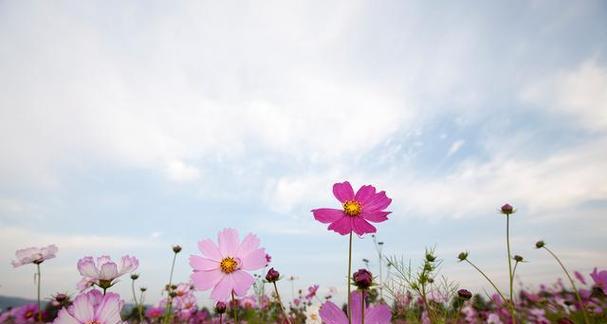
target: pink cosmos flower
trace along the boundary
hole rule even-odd
[[[124,303],[118,294],[108,292],[104,295],[98,290],[95,289],[76,297],[72,305],[68,308],[62,308],[59,312],[57,317],[53,323],[66,324],[88,324],[92,323],[99,324],[110,324],[123,323],[120,313]]]
[[[15,323],[33,323],[37,322],[39,310],[37,304],[28,304],[22,306],[18,308],[14,311],[14,317]]]
[[[196,289],[201,290],[212,289],[210,297],[218,301],[227,301],[233,292],[238,296],[244,296],[255,280],[247,271],[257,270],[266,267],[266,256],[265,249],[259,247],[260,241],[256,236],[250,233],[240,243],[238,231],[228,228],[218,233],[218,245],[208,239],[199,241],[198,246],[203,256],[191,255],[189,261],[193,271],[191,278]]]
[[[304,297],[308,300],[309,300],[315,297],[319,288],[319,285],[313,285],[309,287],[308,288],[308,294]]]
[[[256,307],[257,303],[255,296],[246,296],[239,300],[240,304],[241,307],[245,309],[251,309]]]
[[[366,307],[365,311],[364,318],[366,324],[386,324],[391,323],[391,319],[392,315],[390,307],[384,304],[380,304],[378,305]],[[348,320],[347,315],[336,305],[332,302],[328,301],[322,305],[319,311],[320,316],[324,323],[329,324],[347,324]],[[360,323],[362,322],[361,318],[362,312],[361,304],[362,294],[357,291],[351,292],[351,299],[352,323]]]
[[[77,264],[80,274],[84,277],[78,285],[79,289],[83,290],[95,284],[102,288],[106,289],[115,284],[114,280],[127,273],[136,270],[139,264],[137,257],[126,255],[121,258],[119,264],[114,263],[109,256],[104,256],[98,257],[95,264],[93,257],[89,256],[80,259]]]
[[[364,185],[354,194],[353,188],[347,180],[346,182],[334,184],[333,189],[334,196],[342,203],[342,209],[322,208],[312,210],[315,219],[323,223],[330,223],[328,229],[343,235],[350,234],[353,230],[357,235],[362,235],[366,233],[376,233],[376,228],[368,222],[382,222],[388,219],[386,216],[392,212],[383,210],[391,204],[391,199],[387,197],[384,191],[376,192],[376,188],[370,185]]]
[[[165,307],[151,307],[147,309],[145,313],[146,317],[150,319],[154,319],[162,317],[164,313],[165,309]]]
[[[23,265],[32,263],[35,264],[39,264],[46,260],[54,258],[58,250],[57,246],[53,244],[46,247],[36,248],[38,247],[33,247],[17,250],[15,253],[17,260],[12,261],[13,267],[18,267]]]
[[[596,266],[593,271],[590,275],[594,282],[596,286],[600,287],[603,291],[603,292],[607,293],[607,270],[605,270],[598,272]]]

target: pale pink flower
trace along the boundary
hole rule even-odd
[[[193,271],[191,278],[196,289],[204,291],[212,288],[210,296],[217,301],[227,301],[233,292],[238,296],[244,296],[255,280],[247,271],[257,270],[265,267],[267,263],[265,250],[259,247],[260,241],[256,236],[250,233],[240,242],[238,231],[228,228],[218,233],[218,246],[210,239],[199,241],[198,246],[203,256],[191,255],[189,261]]]
[[[39,264],[46,260],[54,258],[58,250],[57,246],[53,244],[46,247],[36,248],[38,247],[33,247],[17,250],[15,253],[17,260],[12,261],[13,267],[18,267],[23,265],[32,263],[35,264]]]
[[[240,306],[246,309],[251,309],[256,307],[257,303],[255,296],[246,296],[239,300],[240,304]]]
[[[362,235],[366,233],[376,233],[376,228],[368,222],[382,222],[388,219],[387,217],[391,212],[383,210],[390,205],[392,200],[386,196],[385,191],[376,192],[376,188],[370,185],[363,185],[355,194],[352,187],[348,181],[341,183],[334,183],[333,190],[334,195],[342,205],[342,209],[322,208],[312,210],[315,219],[323,223],[330,223],[328,229],[343,235],[350,234],[353,230],[357,235]]]
[[[133,271],[137,269],[139,262],[137,257],[127,255],[122,257],[118,264],[112,261],[109,256],[104,256],[98,257],[96,261],[90,255],[79,260],[77,265],[80,274],[84,277],[78,285],[81,290],[85,289],[95,284],[102,288],[106,289],[115,284],[114,280],[125,274]]]
[[[98,290],[95,289],[76,297],[72,305],[67,308],[62,308],[59,312],[57,317],[53,323],[66,324],[88,324],[92,323],[99,324],[109,324],[124,323],[119,315],[124,304],[119,295],[114,293],[109,292],[104,295]]]
[[[324,324],[348,324],[348,317],[340,308],[331,301],[327,301],[320,307],[319,314]],[[390,307],[384,304],[379,304],[374,306],[367,306],[365,309],[364,319],[366,324],[386,324],[391,323],[391,319],[392,315]],[[362,294],[357,291],[351,292],[351,299],[352,323],[361,323],[362,309]]]

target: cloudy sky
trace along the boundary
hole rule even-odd
[[[214,237],[224,226],[258,234],[277,268],[286,276],[296,275],[295,288],[319,282],[323,294],[333,285],[342,292],[347,260],[347,240],[312,219],[311,208],[338,206],[330,191],[334,182],[348,180],[356,187],[371,183],[393,198],[391,219],[377,226],[387,254],[418,261],[425,247],[434,247],[444,261],[443,274],[478,293],[488,288],[470,267],[454,262],[458,251],[470,250],[472,259],[506,287],[505,220],[496,210],[507,201],[519,208],[512,220],[513,250],[530,261],[519,268],[518,279],[526,285],[551,282],[561,275],[558,267],[546,254],[531,248],[536,240],[545,239],[570,267],[587,273],[595,266],[607,268],[607,11],[605,1],[509,1],[501,3],[481,1],[344,1],[130,1],[56,1],[50,2],[0,1],[0,295],[34,297],[33,267],[12,268],[10,261],[17,248],[55,243],[59,246],[58,258],[43,264],[44,295],[61,290],[73,292],[79,277],[75,262],[84,255],[139,256],[141,283],[151,289],[147,300],[156,301],[170,269],[171,243],[185,246],[176,269],[177,280],[187,280],[190,270],[186,260],[200,238]],[[355,239],[354,268],[362,267],[362,258],[371,258],[371,271],[378,271],[371,238]],[[115,287],[129,300],[127,279]],[[288,281],[280,285],[290,294]]]

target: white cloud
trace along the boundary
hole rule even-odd
[[[598,63],[596,59],[590,59],[583,62],[573,70],[563,71],[530,84],[523,91],[522,98],[548,111],[562,113],[572,117],[585,128],[592,130],[607,131],[607,67]]]
[[[200,176],[200,171],[196,167],[184,164],[182,161],[175,160],[168,162],[167,171],[167,176],[170,180],[178,182],[187,182],[197,180]]]
[[[459,151],[460,148],[464,145],[465,141],[463,140],[458,140],[454,142],[453,142],[450,147],[447,154],[447,157],[451,156]]]

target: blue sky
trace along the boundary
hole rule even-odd
[[[324,294],[332,285],[343,291],[348,241],[313,220],[310,208],[338,206],[330,191],[334,182],[348,180],[356,187],[372,183],[393,198],[391,219],[377,226],[387,254],[418,260],[425,247],[436,246],[446,276],[478,292],[488,289],[472,269],[454,260],[462,249],[506,287],[505,220],[496,210],[507,201],[520,210],[513,218],[513,250],[530,260],[518,270],[519,280],[529,285],[552,281],[561,275],[555,262],[531,247],[537,239],[545,239],[571,268],[589,273],[595,266],[606,268],[607,154],[607,5],[602,1],[534,1],[482,2],[371,1],[167,2],[0,1],[0,271],[0,294],[33,297],[32,268],[11,268],[10,261],[16,248],[57,243],[59,257],[44,264],[45,295],[64,289],[72,293],[79,278],[75,262],[84,255],[137,255],[141,261],[141,283],[151,289],[147,300],[154,301],[169,272],[172,243],[185,246],[177,266],[177,279],[187,280],[190,270],[186,260],[200,238],[214,237],[224,226],[258,234],[282,274],[297,276],[296,287],[319,283]],[[371,239],[355,240],[354,267],[361,267],[361,258],[375,259]],[[128,299],[129,285],[124,281],[115,288]]]

